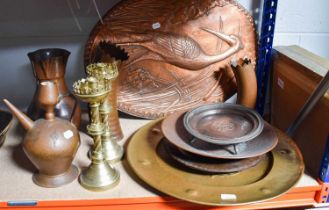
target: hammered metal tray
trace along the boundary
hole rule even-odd
[[[107,41],[120,46],[128,53],[129,58],[123,64],[120,69],[118,95],[118,109],[132,115],[145,118],[155,119],[177,111],[182,111],[208,103],[224,101],[236,92],[238,82],[232,69],[228,64],[232,58],[236,59],[246,57],[255,62],[256,58],[257,40],[253,18],[237,1],[190,0],[186,1],[174,0],[126,0],[120,2],[106,13],[101,21],[94,27],[86,44],[85,51],[85,63],[87,64],[99,61],[101,56],[109,52],[99,51],[101,41]],[[228,51],[232,52],[237,50],[235,45],[229,43],[218,35],[220,33],[230,37],[235,36],[239,37],[244,48],[238,50],[234,55],[229,56]],[[247,84],[243,89],[249,88],[256,92],[256,86]]]
[[[267,123],[264,124],[264,128],[261,134],[254,139],[246,142],[234,145],[224,146],[213,144],[208,143],[200,140],[194,137],[186,131],[183,122],[184,112],[179,113],[175,114],[169,116],[164,119],[161,128],[164,136],[173,144],[179,148],[197,155],[214,158],[233,159],[249,158],[259,156],[268,152],[273,149],[276,145],[278,141],[277,136],[275,132],[271,126]]]
[[[187,170],[190,169],[206,173],[232,173],[240,171],[256,166],[264,157],[264,155],[259,156],[251,158],[239,159],[226,159],[208,158],[197,155],[183,151],[169,143],[164,137],[160,142],[157,148],[158,154],[162,153],[163,155],[168,156],[178,163],[187,168]]]
[[[211,104],[198,107],[186,113],[183,120],[186,130],[192,135],[201,140],[211,143],[220,145],[235,144],[251,140],[258,136],[262,131],[264,126],[263,120],[259,114],[256,111],[238,104],[220,103]]]
[[[131,139],[127,148],[127,161],[137,176],[147,184],[164,193],[180,199],[200,204],[216,206],[230,206],[254,203],[274,198],[286,192],[294,186],[303,174],[304,168],[303,160],[300,151],[290,138],[278,130],[276,130],[279,136],[279,143],[276,148],[266,155],[263,161],[256,166],[238,173],[219,175],[209,175],[194,173],[182,170],[169,162],[164,158],[159,156],[157,152],[157,147],[163,136],[160,131],[161,119],[152,122],[141,128]]]

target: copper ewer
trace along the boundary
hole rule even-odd
[[[76,127],[68,121],[55,117],[54,108],[58,100],[58,90],[55,83],[49,81],[41,82],[37,93],[38,97],[37,99],[46,112],[45,115],[45,119],[40,119],[34,122],[4,98],[5,103],[11,111],[18,119],[23,126],[27,131],[23,143],[23,150],[30,160],[39,171],[33,175],[33,181],[38,185],[45,187],[58,187],[71,182],[77,178],[79,171],[77,167],[72,164],[72,162],[79,146],[80,138],[79,133]]]

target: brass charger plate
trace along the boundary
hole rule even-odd
[[[276,145],[278,141],[277,135],[272,127],[268,123],[264,122],[264,128],[260,135],[259,135],[253,140],[241,143],[235,145],[235,149],[232,145],[229,146],[225,145],[225,146],[213,144],[208,143],[193,137],[192,135],[187,132],[184,126],[183,122],[184,112],[179,113],[175,114],[169,116],[164,119],[161,127],[163,134],[166,138],[171,143],[183,150],[202,156],[213,158],[233,159],[237,159],[248,158],[259,156],[268,152],[272,150]]]
[[[251,158],[239,159],[224,159],[210,158],[204,157],[183,151],[171,144],[164,137],[157,147],[158,154],[162,153],[163,155],[168,156],[183,166],[187,167],[189,169],[196,170],[200,172],[209,173],[232,173],[244,170],[253,167],[259,163],[264,157],[264,155],[259,156]]]
[[[209,104],[198,107],[185,113],[183,121],[186,129],[189,133],[197,138],[210,143],[221,145],[235,144],[251,140],[258,136],[262,131],[264,126],[263,118],[254,110],[238,104],[222,103],[217,103],[215,104]]]
[[[161,119],[151,122],[140,129],[131,139],[128,145],[126,154],[128,163],[139,178],[149,185],[160,191],[177,198],[188,201],[200,204],[218,206],[227,206],[247,204],[258,202],[274,198],[286,192],[294,186],[303,174],[304,168],[303,160],[300,151],[288,136],[277,130],[279,137],[279,144],[264,159],[261,163],[254,167],[238,173],[219,175],[210,175],[194,173],[182,170],[170,164],[159,156],[156,151],[159,143],[163,136],[160,131]]]

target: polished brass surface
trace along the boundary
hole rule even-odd
[[[208,103],[223,101],[235,93],[239,82],[238,97],[246,100],[238,100],[245,105],[252,106],[256,100],[255,96],[257,92],[257,86],[255,82],[245,83],[245,81],[256,81],[255,72],[257,41],[253,18],[236,0],[125,0],[120,2],[105,14],[102,22],[98,22],[91,32],[85,48],[85,64],[97,62],[107,53],[111,54],[110,50],[99,51],[103,43],[111,44],[122,47],[128,54],[129,58],[124,61],[120,70],[118,96],[118,107],[121,111],[144,118],[154,119],[174,112],[186,110]],[[235,71],[230,64],[231,59],[249,57],[253,63],[247,71],[239,70]]]
[[[215,104],[204,105],[191,110],[186,113],[183,120],[184,126],[190,134],[199,139],[211,143],[221,145],[235,144],[245,142],[253,139],[259,135],[262,131],[264,126],[263,118],[254,110],[237,104],[223,103],[217,103]]]
[[[234,159],[248,158],[258,156],[270,151],[275,147],[278,141],[277,135],[274,130],[269,124],[265,122],[263,131],[253,140],[237,144],[231,145],[219,145],[213,144],[197,139],[187,132],[184,126],[183,122],[184,112],[179,113],[170,115],[164,119],[161,128],[164,135],[168,141],[183,150],[202,156],[215,158]]]
[[[90,76],[96,77],[98,79],[105,79],[109,81],[111,81],[117,78],[118,74],[119,74],[117,66],[119,62],[120,61],[114,61],[111,63],[95,63],[89,64],[86,68],[86,73]]]
[[[109,87],[110,85],[111,90],[107,98],[107,103],[111,106],[112,110],[109,112],[108,121],[109,126],[111,131],[111,138],[116,140],[117,141],[121,140],[123,137],[123,135],[119,120],[118,112],[117,107],[117,85],[118,81],[119,67],[121,63],[121,61],[116,59],[112,57],[110,57],[105,54],[102,59],[103,63],[95,63],[90,64],[86,67],[86,71],[87,75],[90,75],[98,78],[106,76],[109,81],[110,79]]]
[[[44,81],[39,84],[38,93],[38,101],[45,111],[45,119],[40,119],[34,122],[8,101],[4,99],[5,104],[16,117],[27,131],[22,144],[23,149],[28,158],[38,170],[33,175],[33,179],[34,183],[43,187],[58,187],[70,183],[78,177],[79,171],[77,167],[72,164],[74,158],[80,144],[80,135],[77,128],[73,124],[66,120],[55,117],[54,108],[58,100],[58,89],[56,84],[52,81]]]
[[[107,102],[107,100],[106,100],[101,104],[100,109],[100,113],[102,120],[103,125],[104,123],[104,131],[101,138],[102,138],[102,149],[105,160],[112,164],[118,162],[122,159],[124,152],[123,147],[118,144],[111,136],[111,132],[110,131],[108,122],[108,118],[111,108]]]
[[[241,171],[254,166],[258,164],[262,160],[264,155],[259,156],[251,158],[237,159],[227,159],[209,158],[197,155],[181,150],[168,142],[164,137],[160,142],[157,148],[159,150],[164,150],[165,155],[169,156],[183,166],[190,169],[196,170],[200,172],[211,173],[229,173]]]
[[[103,100],[100,105],[99,111],[101,116],[102,122],[104,126],[104,131],[101,136],[102,140],[102,147],[104,158],[110,163],[115,163],[121,160],[123,153],[123,147],[118,144],[115,140],[113,135],[111,133],[111,129],[109,125],[109,116],[112,108],[108,100]],[[118,76],[118,71],[116,66],[116,62],[111,63],[101,63],[91,64],[86,67],[86,72],[91,76],[96,77],[99,81],[103,81],[104,85],[107,85],[110,89],[112,80]],[[113,112],[118,110],[112,110]]]
[[[218,175],[209,175],[194,173],[182,170],[159,156],[156,151],[159,143],[163,136],[160,131],[161,119],[153,121],[141,128],[131,139],[127,148],[127,160],[130,166],[138,177],[142,179],[145,183],[160,191],[177,198],[188,201],[201,204],[217,206],[224,206],[248,204],[262,201],[274,198],[286,192],[294,186],[303,174],[304,166],[303,159],[299,150],[295,144],[290,138],[277,129],[276,132],[279,137],[279,144],[270,152],[265,157],[257,166],[251,168],[238,173]]]
[[[13,116],[10,112],[2,110],[0,110],[0,147],[4,144],[6,137],[7,132],[9,129],[10,128],[13,117]]]
[[[94,191],[101,191],[109,189],[114,187],[119,181],[120,177],[118,171],[111,167],[104,158],[102,146],[102,142],[101,137],[104,132],[104,124],[100,122],[99,106],[106,98],[110,90],[108,84],[103,80],[99,80],[94,77],[87,77],[86,79],[82,79],[78,81],[73,84],[73,90],[75,95],[83,101],[88,103],[90,108],[90,123],[87,127],[88,134],[90,134],[93,138],[94,142],[91,154],[91,159],[92,161],[88,168],[81,173],[79,180],[82,186],[89,190]]]

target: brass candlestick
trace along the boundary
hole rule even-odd
[[[104,125],[100,122],[99,115],[99,106],[104,100],[107,96],[110,90],[107,85],[105,85],[95,77],[88,77],[74,83],[73,87],[73,91],[75,95],[83,101],[89,103],[90,111],[90,123],[87,127],[88,134],[89,134],[93,137],[94,143],[91,154],[91,159],[92,161],[88,168],[82,172],[79,178],[80,182],[82,186],[89,190],[96,191],[100,191],[109,189],[115,186],[119,181],[120,177],[118,171],[114,169],[105,161],[104,156],[102,150],[102,146],[101,137],[104,132]]]
[[[102,141],[102,145],[103,153],[105,160],[112,164],[120,161],[122,157],[124,152],[123,147],[118,144],[112,137],[110,128],[108,120],[109,114],[112,108],[108,101],[109,100],[102,100],[99,111],[101,116],[102,122],[104,126],[104,131],[101,137]],[[118,75],[118,70],[115,62],[110,63],[101,63],[91,64],[87,66],[87,74],[96,78],[100,81],[107,87],[110,88],[112,80],[114,80]]]

